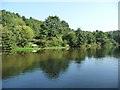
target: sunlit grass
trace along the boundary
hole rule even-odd
[[[30,51],[37,50],[50,49],[65,49],[67,47],[50,47],[38,48],[32,48],[26,47],[24,48],[16,48],[12,51]]]

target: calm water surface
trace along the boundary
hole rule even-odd
[[[57,88],[106,88],[117,88],[118,86],[118,61],[120,58],[120,48],[104,48],[100,49],[80,49],[60,50],[46,50],[40,51],[36,53],[30,53],[20,52],[12,54],[3,54],[2,59],[2,66],[3,74],[2,79],[3,77],[2,84],[3,82],[2,87],[5,88]]]

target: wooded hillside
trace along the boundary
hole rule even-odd
[[[61,46],[67,46],[69,45],[71,47],[79,47],[82,45],[93,44],[93,43],[101,45],[111,44],[112,45],[116,45],[120,44],[120,30],[112,31],[108,32],[104,32],[99,30],[93,31],[95,32],[84,31],[79,28],[76,30],[73,29],[69,27],[69,25],[66,21],[62,20],[57,16],[49,16],[43,21],[37,20],[32,17],[28,18],[24,17],[26,16],[21,16],[17,13],[13,13],[5,10],[1,10],[0,12],[2,12],[2,19],[1,23],[2,35],[1,34],[2,40],[2,46],[3,50],[11,50],[17,47],[32,47],[32,44],[37,44],[39,48],[40,47],[44,47]]]

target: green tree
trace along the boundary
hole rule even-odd
[[[68,44],[72,47],[76,47],[77,45],[76,46],[77,40],[77,38],[74,32],[70,32],[70,33],[63,37],[63,39],[67,41]]]
[[[79,28],[78,28],[75,33],[76,33],[77,41],[77,46],[79,47],[87,42],[86,39],[86,33],[84,32]]]
[[[21,47],[25,47],[27,44],[28,46],[28,44],[32,39],[34,36],[33,30],[29,27],[27,26],[17,26],[16,25],[14,34],[16,34],[17,45]]]
[[[98,31],[94,32],[94,34],[96,38],[96,42],[97,44],[100,43],[102,45],[108,44],[109,43],[109,39],[107,37],[106,33],[101,31]]]
[[[95,37],[92,33],[93,32],[85,32],[87,33],[86,37],[87,41],[87,44],[95,43],[96,42]]]
[[[16,36],[11,32],[13,31],[8,31],[8,28],[7,27],[3,27],[2,30],[2,47],[3,51],[9,51],[13,49],[14,49],[14,48],[16,45],[16,37],[15,39]]]

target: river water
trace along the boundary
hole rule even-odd
[[[120,48],[111,48],[105,47],[107,48],[96,49],[98,48],[92,49],[79,49],[59,50],[42,50],[36,53],[24,52],[20,52],[9,54],[3,54],[2,57],[2,87],[5,88],[117,88],[118,86],[118,61],[120,58]]]

